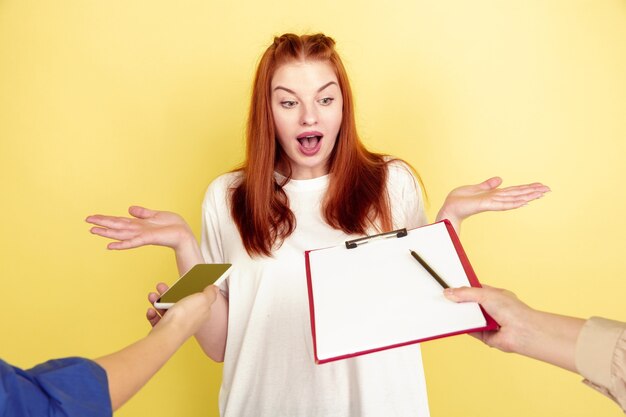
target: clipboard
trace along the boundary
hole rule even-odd
[[[305,251],[305,258],[311,325],[315,362],[320,364],[464,333],[498,329],[498,324],[476,303],[455,303],[443,297],[443,289],[423,267],[411,256],[410,250],[416,250],[440,276],[452,287],[466,286],[481,287],[457,235],[449,221],[443,221],[410,230],[402,229],[378,235],[365,237],[345,242],[345,245]]]

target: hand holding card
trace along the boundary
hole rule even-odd
[[[198,292],[202,292],[206,287],[214,283],[221,278],[229,274],[233,264],[197,264],[177,281],[154,303],[154,307],[161,309],[167,309],[173,306],[178,301],[185,297]]]

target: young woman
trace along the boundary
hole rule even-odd
[[[203,204],[202,242],[200,247],[183,219],[173,213],[130,207],[131,219],[97,215],[88,218],[94,234],[118,240],[108,245],[109,249],[125,249],[151,244],[173,247],[181,274],[199,262],[230,262],[236,267],[227,279],[218,284],[221,291],[213,305],[211,318],[195,335],[206,354],[216,361],[224,361],[223,383],[220,395],[221,416],[416,416],[429,415],[419,346],[415,345],[317,366],[313,359],[303,252],[308,249],[337,245],[352,238],[400,227],[413,228],[427,223],[419,184],[410,167],[397,159],[369,152],[360,142],[355,124],[353,99],[347,76],[332,39],[322,34],[300,36],[287,34],[276,38],[263,55],[255,76],[247,130],[247,157],[241,169],[220,176],[209,186]],[[549,189],[539,183],[499,189],[500,178],[493,178],[478,185],[459,188],[450,193],[437,218],[449,218],[456,228],[465,217],[482,211],[514,209],[542,196]],[[153,309],[147,316],[153,325],[160,319]],[[156,289],[162,293],[167,287],[160,283]],[[152,303],[159,296],[153,293],[149,297]]]

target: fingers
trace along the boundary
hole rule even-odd
[[[121,217],[101,215],[91,215],[84,220],[88,223],[94,224],[101,227],[119,229],[127,227],[130,223],[132,219]]]
[[[130,206],[128,211],[132,216],[143,219],[154,217],[158,212],[144,207],[138,206]]]
[[[93,234],[112,239],[120,240],[124,240],[133,238],[137,233],[136,231],[127,229],[120,229],[97,227],[92,227],[89,231]]]
[[[479,332],[477,332],[469,333],[469,335],[479,340],[484,343],[487,343],[488,336],[487,332],[483,331]]]
[[[552,190],[549,187],[539,183],[533,183],[535,184],[522,185],[514,186],[503,188],[497,191],[499,195],[512,196],[516,196],[528,194],[533,193],[538,193],[543,194]]]
[[[107,248],[113,250],[122,250],[134,248],[144,246],[148,244],[142,235],[139,235],[126,240],[122,240],[118,242],[112,242],[107,245]]]
[[[160,296],[161,295],[153,292],[150,292],[148,295],[148,300],[150,303],[150,304],[154,305],[154,304],[158,299]]]
[[[497,306],[512,300],[519,302],[516,295],[509,290],[483,285],[483,287],[467,287],[449,288],[444,290],[444,296],[450,300],[457,302],[476,302],[484,306],[486,303],[490,305],[491,310],[494,310],[494,306]]]
[[[489,210],[500,211],[509,210],[521,207],[532,201],[543,197],[546,192],[551,190],[547,187],[542,185],[537,187],[530,187],[524,186],[512,187],[508,189],[499,190],[492,195],[489,200],[485,203]]]
[[[157,284],[156,288],[160,295],[161,295],[170,288],[169,287],[166,283],[161,282]]]
[[[155,309],[151,308],[149,308],[146,313],[146,317],[152,327],[153,327],[159,322],[161,318]]]
[[[481,288],[469,287],[460,287],[458,288],[448,288],[444,290],[444,296],[450,300],[456,302],[475,302],[480,303],[485,300],[484,293],[485,289]]]
[[[119,240],[118,242],[112,242],[107,245],[107,249],[114,250],[122,250],[134,248],[146,245],[145,239],[140,235],[136,236],[137,232],[128,230],[119,230],[100,228],[95,227],[89,230],[93,234],[107,238]]]
[[[154,304],[169,287],[164,283],[161,282],[156,285],[157,292],[150,292],[148,295],[148,300],[154,307]],[[157,311],[160,316],[162,316],[165,314],[166,310],[162,309],[156,309],[156,313]]]
[[[517,199],[512,201],[492,201],[489,208],[490,211],[503,211],[515,209],[528,205],[528,203],[535,199]]]
[[[160,298],[160,294],[157,294],[153,292],[151,292],[150,294],[149,292],[148,298],[149,302],[154,306],[154,303]],[[158,315],[162,317],[166,312],[166,310],[164,309],[159,309],[153,308]]]
[[[502,190],[510,190],[519,188],[523,188],[530,189],[530,188],[537,189],[546,189],[548,192],[550,189],[549,187],[539,182],[535,182],[533,183],[525,184],[510,186],[502,188]]]
[[[90,229],[90,233],[103,237],[116,240],[120,241],[107,244],[107,248],[113,250],[121,250],[134,248],[150,244],[146,241],[145,234],[145,229],[140,220],[127,218],[101,215],[94,215],[86,218],[86,222],[97,225]]]
[[[127,249],[145,245],[144,239],[137,237],[141,232],[141,227],[131,219],[127,218],[101,215],[94,215],[86,218],[86,222],[97,225],[90,229],[90,233],[107,238],[122,241],[110,243],[107,247],[110,249]]]
[[[499,201],[494,199],[485,204],[483,211],[503,211],[510,210],[522,207],[528,204],[529,201],[524,199],[517,199],[510,201]]]
[[[543,197],[545,193],[538,191],[528,191],[530,192],[511,194],[507,194],[498,192],[492,195],[491,199],[495,201],[500,201],[507,202],[519,200],[520,201],[531,201]]]
[[[511,186],[496,190],[496,188],[502,184],[502,179],[499,177],[493,177],[477,185],[478,188],[484,191],[494,190],[499,197],[522,197],[532,199],[538,198],[547,192],[552,191],[549,187],[539,182],[536,182],[527,184]]]

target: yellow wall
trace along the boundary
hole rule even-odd
[[[132,203],[180,212],[199,235],[199,209],[204,190],[213,177],[237,164],[243,156],[243,129],[252,74],[258,57],[274,35],[287,31],[322,31],[335,37],[352,78],[361,132],[370,147],[405,158],[419,168],[431,197],[430,219],[451,187],[501,174],[508,185],[539,180],[553,187],[551,195],[516,212],[484,214],[465,223],[462,239],[481,281],[509,288],[535,307],[585,317],[595,313],[624,320],[626,205],[626,4],[625,0],[509,1],[422,0],[358,1],[167,1],[0,0],[0,293],[0,357],[25,367],[52,357],[79,355],[93,357],[115,350],[147,332],[145,295],[157,280],[171,281],[177,276],[171,252],[161,248],[145,248],[123,253],[105,251],[105,241],[89,234],[83,217],[93,213],[123,214]],[[577,376],[549,366],[489,349],[467,336],[424,344],[424,354],[433,416],[619,416],[618,408],[581,384]],[[119,412],[118,416],[215,416],[221,368],[204,358],[194,341],[189,343],[147,387]]]

